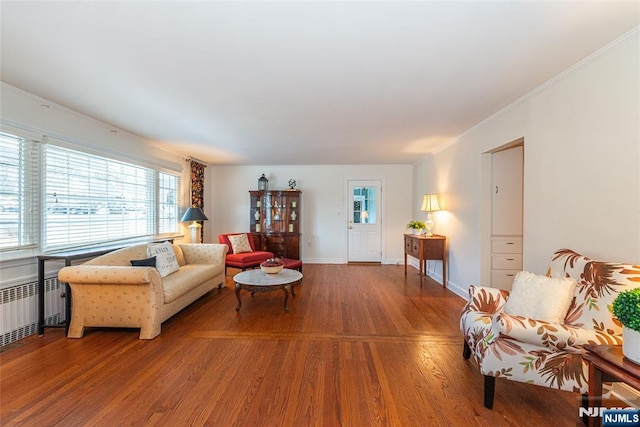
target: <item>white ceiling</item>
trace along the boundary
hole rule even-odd
[[[163,148],[184,155],[190,155],[212,164],[412,164],[418,156],[442,147],[476,124],[640,24],[640,1],[572,1],[411,1],[310,1],[306,2],[236,1],[122,1],[118,2],[4,1],[0,4],[1,80],[7,83],[146,138],[158,141]]]

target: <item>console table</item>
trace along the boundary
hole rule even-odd
[[[602,402],[602,382],[623,382],[630,386],[636,390],[640,391],[640,366],[623,357],[622,346],[604,345],[589,345],[583,347],[588,351],[583,357],[589,364],[588,400],[586,403],[591,407],[600,407]],[[601,426],[602,419],[598,416],[593,416],[588,418],[588,426]]]
[[[64,282],[65,290],[65,322],[57,324],[45,325],[45,309],[44,305],[45,291],[45,265],[46,261],[64,261],[65,266],[71,266],[73,261],[81,260],[96,257],[120,248],[122,246],[108,248],[70,251],[41,255],[37,255],[38,263],[38,316],[37,329],[38,335],[43,335],[45,328],[65,328],[65,336],[68,331],[71,308],[71,294],[69,285]]]
[[[447,265],[447,240],[445,236],[435,235],[428,237],[420,235],[404,234],[404,257],[405,277],[407,273],[407,254],[419,260],[420,285],[422,286],[423,276],[426,275],[426,260],[437,260],[442,261],[442,269],[443,287],[447,288],[447,277],[446,273]]]

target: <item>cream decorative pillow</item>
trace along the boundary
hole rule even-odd
[[[179,269],[179,265],[173,248],[170,242],[164,242],[160,243],[147,245],[147,255],[150,257],[156,256],[156,267],[161,277],[165,277]]]
[[[572,278],[553,278],[537,275],[529,272],[523,271],[517,274],[507,301],[504,306],[504,312],[537,320],[558,323],[563,323],[574,296],[574,291],[577,284],[576,280]]]
[[[248,240],[247,234],[238,234],[236,235],[229,235],[228,237],[231,244],[232,248],[234,254],[250,252],[254,252],[253,251]]]

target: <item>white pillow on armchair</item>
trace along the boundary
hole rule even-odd
[[[555,323],[563,323],[574,296],[574,292],[577,284],[576,280],[572,278],[553,278],[522,271],[517,274],[508,298],[504,306],[504,313]]]

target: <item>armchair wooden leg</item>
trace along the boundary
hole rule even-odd
[[[471,354],[471,349],[465,339],[464,342],[463,352],[462,354],[464,359],[468,360],[470,358]]]
[[[493,408],[495,389],[495,377],[486,375],[484,377],[484,406],[489,409]]]
[[[585,393],[581,395],[581,407],[587,409],[590,407],[589,400],[588,394]],[[588,426],[589,417],[586,414],[582,416],[582,421],[585,426]]]

